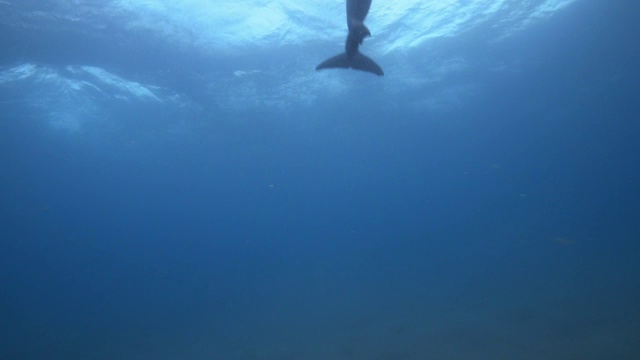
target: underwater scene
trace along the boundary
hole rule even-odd
[[[640,360],[640,100],[640,2],[631,0],[0,0],[0,360]]]

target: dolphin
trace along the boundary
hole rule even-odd
[[[351,68],[369,72],[380,76],[384,75],[383,69],[370,58],[359,52],[359,47],[363,42],[364,38],[371,35],[370,31],[364,24],[364,20],[368,13],[372,0],[346,0],[346,6],[348,33],[345,45],[345,52],[327,59],[317,66],[316,70],[328,68]]]

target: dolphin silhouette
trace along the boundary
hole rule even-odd
[[[382,68],[370,58],[359,52],[359,47],[363,42],[364,38],[371,35],[370,31],[364,24],[364,20],[368,13],[372,0],[347,0],[346,3],[348,34],[345,45],[345,52],[327,59],[317,66],[316,70],[331,68],[351,68],[368,72],[381,76],[385,75]]]

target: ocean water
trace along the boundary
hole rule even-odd
[[[313,70],[319,62],[342,51],[346,32],[343,1],[131,0],[2,0],[0,8],[0,359],[237,360],[640,360],[640,42],[640,3],[634,0],[374,1],[366,22],[372,33],[360,48],[386,71],[384,78],[353,70]]]

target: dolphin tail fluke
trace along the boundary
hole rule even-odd
[[[316,67],[316,70],[319,70],[329,68],[349,68],[350,66],[346,53],[342,53],[342,54],[337,55],[330,58],[324,61]]]
[[[358,52],[358,53],[349,58],[346,53],[341,54],[331,57],[320,64],[315,68],[318,70],[329,68],[351,68],[372,73],[381,76],[385,75],[382,68],[370,58]]]
[[[357,53],[351,60],[351,67],[355,69],[364,71],[369,72],[375,74],[383,77],[384,73],[381,67],[370,58],[365,55],[361,53]]]

